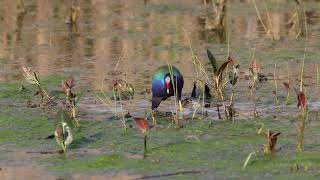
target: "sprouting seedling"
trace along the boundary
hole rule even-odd
[[[149,123],[147,119],[143,118],[134,118],[135,121],[141,131],[144,136],[144,156],[146,156],[147,150],[147,138],[148,138],[147,136],[150,128],[151,128]]]
[[[234,102],[234,86],[237,84],[239,76],[239,71],[240,65],[235,63],[237,62],[236,61],[230,57],[228,57],[229,64],[232,66],[232,70],[229,73],[229,83],[230,83],[232,87],[232,91],[229,104],[224,106],[225,110],[225,114],[227,118],[228,119],[233,120],[233,118],[236,112],[235,113],[234,105],[233,100]]]
[[[302,117],[301,122],[301,123],[297,125],[298,130],[299,134],[299,139],[297,149],[298,152],[300,152],[304,151],[304,137],[305,125],[308,115],[308,105],[307,107],[308,102],[307,98],[304,92],[303,91],[299,91],[297,92],[297,96],[298,102],[297,107],[300,109]]]
[[[253,52],[253,55],[250,68],[249,69],[249,73],[251,74],[252,78],[252,79],[249,83],[250,94],[252,102],[254,106],[254,117],[259,117],[257,112],[256,105],[256,93],[258,82],[261,83],[268,80],[266,76],[260,73],[261,69],[261,65],[260,64],[254,56],[255,56]]]
[[[71,76],[62,84],[62,88],[64,93],[66,96],[67,103],[69,103],[70,113],[70,115],[73,120],[78,127],[79,125],[79,123],[77,119],[76,120],[77,103],[79,102],[79,98],[77,98],[77,96],[72,90],[75,85],[75,81],[73,77]]]
[[[214,83],[214,87],[216,95],[220,100],[224,100],[224,90],[228,81],[223,78],[223,74],[227,67],[230,62],[231,62],[230,59],[229,59],[221,64],[221,66],[218,66],[218,64],[215,58],[209,49],[207,49],[207,54],[210,62],[213,68],[214,76],[213,75]]]
[[[66,122],[60,122],[56,127],[54,134],[56,140],[59,146],[61,146],[64,153],[67,151],[67,146],[71,144],[73,140],[73,137],[70,128],[67,124]]]
[[[50,96],[49,95],[44,88],[43,88],[41,83],[40,82],[39,76],[37,72],[33,71],[29,68],[25,66],[22,66],[23,74],[24,77],[27,82],[31,84],[36,86],[38,88],[38,92],[35,94],[40,94],[43,99],[44,95],[46,98],[50,99]]]
[[[282,133],[278,132],[276,133],[271,131],[268,129],[267,133],[266,131],[267,139],[267,144],[264,145],[264,150],[263,150],[265,154],[270,154],[275,152],[276,150],[276,146],[278,138],[278,136]]]
[[[277,77],[276,72],[277,68],[277,64],[275,62],[274,71],[274,75],[273,73],[274,77],[274,86],[275,88],[273,92],[274,96],[275,96],[276,104],[279,104],[278,91]]]

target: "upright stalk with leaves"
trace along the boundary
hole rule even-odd
[[[304,92],[303,91],[299,91],[298,93],[297,91],[297,96],[298,102],[297,106],[300,110],[301,116],[301,121],[299,125],[299,122],[297,126],[298,132],[298,140],[297,151],[300,152],[304,151],[304,138],[305,126],[308,116],[308,109],[307,105],[308,103],[307,98]]]
[[[258,117],[258,115],[256,107],[256,94],[257,84],[259,80],[260,65],[258,63],[256,59],[252,59],[251,66],[249,69],[249,71],[252,77],[252,79],[249,83],[250,94],[252,102],[254,106],[254,113],[253,111],[254,117]]]
[[[227,59],[229,60],[229,64],[232,66],[232,70],[229,73],[229,83],[230,83],[232,87],[232,91],[231,93],[229,105],[225,105],[225,114],[227,118],[228,119],[233,120],[235,113],[236,113],[234,107],[234,86],[237,84],[239,76],[239,71],[240,65],[238,64],[236,64],[235,60],[230,57]]]
[[[38,73],[25,66],[22,66],[23,74],[24,77],[27,82],[31,84],[36,86],[38,88],[38,92],[37,90],[36,94],[40,94],[42,99],[44,98],[51,99],[50,95],[47,92],[43,87],[40,81],[40,79]]]
[[[73,77],[71,76],[62,84],[62,88],[64,93],[66,96],[66,101],[68,105],[69,109],[70,115],[72,119],[75,124],[75,125],[79,126],[79,123],[76,117],[77,108],[77,104],[78,104],[80,98],[78,97],[77,96],[72,90],[75,85],[75,81]]]
[[[207,49],[207,55],[211,64],[213,68],[213,80],[215,93],[216,97],[223,101],[224,99],[224,92],[228,81],[227,79],[223,77],[223,73],[224,73],[227,67],[230,62],[230,60],[223,62],[219,67],[217,61],[209,49]]]

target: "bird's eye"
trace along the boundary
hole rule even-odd
[[[170,77],[167,76],[165,79],[166,84],[167,83],[170,83]]]

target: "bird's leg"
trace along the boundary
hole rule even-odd
[[[147,136],[145,133],[144,138],[144,150],[143,157],[145,158],[146,157],[147,149]]]
[[[179,109],[181,113],[183,111],[182,104],[181,100],[179,100]]]

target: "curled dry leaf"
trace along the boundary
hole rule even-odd
[[[134,118],[135,121],[142,133],[145,134],[150,129],[150,125],[148,121],[149,120],[147,120],[144,118]]]
[[[307,107],[307,102],[308,104],[307,99],[307,98],[304,92],[303,91],[299,91],[297,94],[298,103],[297,106],[299,109],[306,109]]]
[[[75,85],[75,81],[73,76],[70,76],[66,81],[65,83],[70,87],[68,88],[73,88]]]
[[[268,154],[272,153],[276,151],[276,146],[278,138],[278,136],[282,133],[278,132],[276,133],[269,130],[267,132],[267,145],[264,146],[266,146],[264,151],[267,155]]]
[[[64,92],[66,96],[71,97],[69,96],[73,95],[71,91],[71,90],[75,85],[75,81],[73,77],[72,76],[68,78],[62,85],[63,92]]]
[[[229,64],[233,66],[236,65],[236,60],[232,58],[229,56],[228,58]]]

